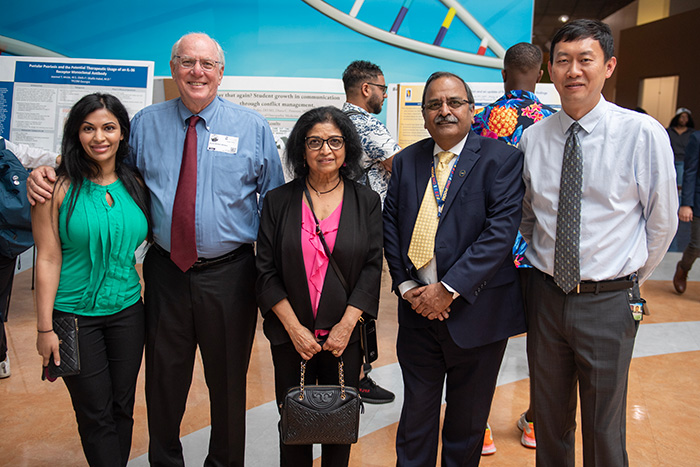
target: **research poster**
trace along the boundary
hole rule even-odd
[[[60,58],[14,57],[0,56],[0,135],[14,142],[53,151],[60,152],[60,148],[64,121],[71,107],[84,95],[96,92],[113,94],[121,100],[131,116],[152,102],[153,88],[153,61],[96,60]]]
[[[324,106],[334,106],[340,108],[345,101],[345,96],[341,79],[307,78],[256,77],[240,77],[224,76],[218,91],[219,96],[230,101],[257,111],[266,118],[274,135],[281,158],[283,162],[287,139],[297,119],[305,112],[313,108]],[[291,176],[285,165],[285,177],[289,180]]]

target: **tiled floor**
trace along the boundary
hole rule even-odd
[[[700,282],[690,282],[687,292],[681,297],[674,292],[670,281],[679,253],[669,253],[662,266],[642,290],[653,311],[641,326],[631,367],[628,406],[628,448],[631,465],[639,467],[675,466],[688,467],[700,466]],[[0,466],[85,466],[70,399],[62,382],[49,383],[40,381],[40,362],[35,349],[35,322],[30,271],[16,277],[7,327],[12,373],[10,379],[0,380]],[[372,376],[382,385],[396,391],[397,401],[380,407],[367,405],[362,420],[362,437],[352,450],[351,466],[389,466],[395,464],[394,441],[401,404],[401,381],[394,345],[397,328],[394,298],[389,292],[385,276],[379,322],[380,356]],[[492,456],[483,458],[483,466],[534,466],[534,451],[521,447],[515,421],[528,404],[528,386],[523,337],[515,337],[509,344],[491,414],[490,421],[498,451]],[[269,347],[259,324],[248,380],[248,466],[273,466],[277,463],[276,436],[277,417],[273,401],[272,369]],[[201,465],[206,446],[208,419],[208,398],[199,360],[181,432],[189,465]],[[147,433],[142,374],[138,386],[131,466],[146,465]],[[700,280],[699,266],[690,278]],[[577,465],[581,465],[579,437]]]

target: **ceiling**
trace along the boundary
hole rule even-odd
[[[549,50],[550,39],[563,23],[558,19],[562,15],[568,15],[570,19],[579,19],[584,18],[602,20],[635,0],[535,0],[534,5],[533,36],[532,43],[539,46],[546,54]]]

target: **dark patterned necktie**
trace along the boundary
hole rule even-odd
[[[581,128],[578,122],[574,122],[569,129],[570,133],[566,141],[562,165],[557,219],[554,261],[554,281],[566,294],[580,283],[580,262],[579,255],[582,185],[583,164],[580,143],[577,133]]]
[[[188,270],[196,261],[198,257],[196,244],[195,221],[195,211],[197,176],[197,141],[196,124],[200,118],[199,116],[190,116],[183,151],[183,155],[177,189],[173,205],[171,229],[171,259],[183,272]]]

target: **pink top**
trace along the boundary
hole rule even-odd
[[[316,232],[316,224],[311,210],[307,204],[302,201],[302,217],[301,234],[302,252],[312,308],[315,318],[317,313],[320,297],[329,263],[329,258],[326,256],[322,242]],[[342,207],[342,201],[329,217],[319,221],[325,239],[331,252],[334,248]],[[328,331],[321,330],[316,330],[316,336],[328,335]]]

